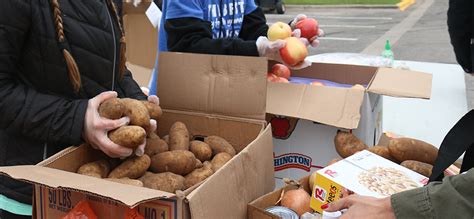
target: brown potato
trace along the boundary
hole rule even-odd
[[[87,163],[81,166],[77,171],[77,173],[84,175],[86,175],[98,178],[105,178],[109,174],[111,167],[110,163],[106,160],[99,160],[93,162]]]
[[[144,142],[146,137],[146,133],[144,129],[142,127],[138,126],[123,126],[119,128],[109,132],[108,135],[111,141],[121,146],[134,149]]]
[[[386,146],[374,145],[376,146],[370,147],[367,150],[384,158],[398,163],[398,161],[393,157],[392,156],[388,147]]]
[[[231,160],[233,156],[227,153],[223,152],[214,156],[214,157],[211,162],[213,171],[215,172],[223,166],[230,160]]]
[[[190,150],[195,156],[198,159],[202,162],[206,161],[211,159],[212,154],[212,150],[210,146],[207,143],[200,141],[195,140],[190,142]]]
[[[98,109],[99,114],[101,117],[114,120],[122,117],[125,111],[125,107],[119,98],[111,98],[101,103]]]
[[[430,177],[432,173],[433,165],[417,161],[413,160],[404,160],[400,165],[412,170],[418,173],[427,177]]]
[[[130,157],[128,158],[121,164],[113,170],[112,170],[108,176],[108,178],[125,178],[136,179],[144,175],[147,169],[150,167],[151,161],[150,157],[148,155],[144,154],[143,156],[137,157]]]
[[[236,156],[236,152],[233,146],[227,141],[223,138],[218,136],[209,136],[205,138],[205,143],[206,143],[211,147],[212,151],[212,156],[214,156],[217,154],[224,152],[232,156]]]
[[[185,177],[184,183],[185,189],[187,189],[203,181],[214,173],[212,169],[207,166],[208,167],[204,167],[197,169],[194,170],[194,171],[187,175]]]
[[[177,150],[175,151],[169,151],[154,155],[152,158],[150,169],[152,172],[159,173],[166,172],[170,172],[181,175],[185,175],[191,172],[195,169],[196,161],[194,154],[189,151],[181,150]]]
[[[135,179],[125,178],[119,178],[121,179],[115,178],[106,178],[106,180],[123,184],[131,185],[141,187],[143,187],[143,183],[140,181]]]
[[[143,182],[144,187],[172,193],[174,193],[178,190],[184,190],[184,177],[170,172],[163,172],[165,173],[160,173],[156,174],[152,173],[148,173],[143,176],[139,180]]]
[[[121,99],[125,107],[125,110],[124,115],[129,117],[130,119],[130,125],[136,125],[148,130],[150,126],[150,118],[147,107],[141,102],[138,100],[128,98],[125,98]]]
[[[169,133],[169,147],[170,151],[179,150],[189,150],[189,143],[190,145],[189,138],[189,132],[185,124],[181,122],[175,122],[171,127]]]
[[[354,135],[351,133],[343,131],[338,130],[336,135],[334,139],[335,147],[338,154],[343,158],[349,157],[350,156],[359,151],[361,151],[367,149],[369,147]]]
[[[438,153],[438,149],[432,145],[423,141],[418,140],[409,138],[394,138],[390,140],[388,148],[389,148],[391,154],[394,158],[400,162],[407,160],[414,160],[426,163],[433,165]]]
[[[198,159],[196,157],[196,163],[195,168],[197,169],[198,168],[202,168],[203,167],[203,163]]]
[[[163,140],[159,138],[156,134],[152,133],[151,132],[148,138],[147,136],[146,142],[145,151],[144,153],[151,157],[152,157],[156,154],[157,154],[168,151],[169,149],[168,144]]]
[[[145,105],[148,111],[149,115],[151,119],[154,119],[158,121],[160,117],[161,117],[163,113],[161,107],[153,103],[144,100],[140,101]]]

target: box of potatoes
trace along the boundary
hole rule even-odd
[[[130,125],[108,132],[109,138],[114,142],[131,147],[136,147],[146,138],[147,145],[143,157],[132,156],[124,159],[111,159],[101,152],[87,145],[67,148],[37,165],[5,167],[0,167],[0,173],[21,180],[32,183],[34,187],[34,218],[61,218],[69,212],[81,201],[87,201],[98,218],[122,218],[133,207],[145,218],[246,218],[247,203],[273,190],[274,180],[271,128],[265,122],[266,77],[267,61],[263,58],[205,55],[174,53],[162,53],[159,60],[160,64],[158,83],[158,93],[162,109],[149,110],[143,103],[129,99],[115,99],[102,103],[98,110],[101,116],[111,118],[125,115],[131,118]],[[158,128],[156,132],[149,132],[149,117],[158,119]],[[116,114],[117,108],[122,111]]]

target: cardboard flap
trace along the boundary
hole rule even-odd
[[[0,167],[0,173],[8,176],[12,178],[30,183],[42,185],[53,188],[58,188],[75,191],[83,192],[118,201],[130,207],[133,207],[141,203],[152,200],[176,196],[174,194],[146,188],[121,184],[105,180],[64,171],[51,168],[31,165],[24,165],[22,166],[8,166]]]
[[[430,99],[431,95],[432,79],[432,75],[427,73],[387,68],[379,68],[375,76],[368,89],[369,92],[390,96],[399,97],[421,98],[426,99]]]
[[[255,57],[229,56],[177,53],[160,53],[159,62],[158,85],[157,89],[160,100],[160,104],[163,108],[172,110],[201,112],[206,114],[265,120],[266,83],[267,59]]]
[[[364,97],[364,89],[352,89],[306,85],[278,83],[268,83],[267,87],[268,91],[267,104],[267,112],[276,115],[286,116],[310,120],[317,122],[342,128],[352,129],[357,128],[361,115],[360,110]]]

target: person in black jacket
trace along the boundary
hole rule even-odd
[[[474,15],[474,4],[472,0],[449,0],[448,19],[447,21],[448,25],[448,29],[449,33],[456,57],[457,61],[461,66],[466,73],[474,73],[473,69],[474,61],[474,23],[473,19]]]
[[[280,61],[278,50],[286,44],[283,40],[269,41],[266,36],[268,29],[265,16],[262,10],[255,4],[254,0],[163,0],[162,6],[163,12],[159,34],[159,52],[167,51],[212,54],[250,56],[261,56]],[[306,44],[315,47],[320,43],[315,37],[309,42],[303,38],[300,39]],[[304,15],[299,15],[290,23],[293,28],[297,21],[307,17]],[[298,65],[291,68],[304,68],[311,64],[308,60]],[[152,83],[150,90],[151,95],[156,93],[156,86],[153,82],[157,80],[152,79]],[[295,32],[295,36],[299,36],[299,30]],[[157,73],[155,70],[153,77],[156,77]],[[323,33],[320,29],[319,33]]]
[[[118,96],[144,100],[147,99],[125,66],[125,36],[120,20],[121,0],[82,0],[78,1],[68,0],[61,1],[55,0],[9,0],[2,2],[0,9],[0,166],[21,165],[30,165],[35,164],[65,148],[72,145],[79,145],[85,142],[113,157],[125,157],[133,153],[130,149],[114,144],[106,135],[107,131],[127,124],[129,119],[125,117],[118,120],[110,120],[99,117],[97,110],[98,105],[106,99]],[[32,185],[0,176],[0,210],[0,218],[16,218],[12,213],[27,215],[28,213],[7,209],[6,206],[28,206],[32,200]],[[148,100],[157,104],[157,96],[149,96]],[[144,143],[135,153],[139,155],[143,154]]]

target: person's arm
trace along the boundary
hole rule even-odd
[[[259,7],[250,13],[244,16],[244,18],[241,31],[240,30],[239,38],[241,38],[245,40],[255,40],[260,36],[267,36],[268,28],[269,28],[267,24],[265,23],[267,22],[264,14],[262,10]]]
[[[474,183],[474,169],[471,170],[464,174],[449,177],[445,177],[442,183],[438,182],[431,183],[425,187],[404,192],[392,195],[391,200],[393,210],[397,218],[470,218],[474,217],[474,191],[473,187]]]
[[[141,100],[147,100],[146,96],[142,91],[138,84],[133,78],[131,72],[127,69],[126,68],[122,79],[119,83],[121,87],[125,93],[125,96],[131,98]]]
[[[43,94],[32,88],[26,85],[19,80],[19,70],[18,66],[20,61],[25,39],[30,28],[31,10],[30,1],[22,0],[12,0],[3,2],[0,8],[0,123],[0,128],[8,130],[9,132],[21,134],[23,136],[45,142],[56,142],[70,145],[82,143],[81,136],[82,128],[88,100],[71,100],[52,95]]]
[[[473,73],[474,56],[473,58],[474,45],[470,42],[474,38],[473,31],[474,31],[473,27],[474,23],[473,18],[474,11],[473,4],[474,4],[472,0],[449,0],[448,19],[447,21],[449,34],[450,35],[451,43],[453,46],[457,61],[463,68],[466,73]]]
[[[245,41],[239,38],[231,38],[213,39],[212,36],[211,23],[198,18],[186,17],[187,18],[167,19],[165,25],[165,29],[167,33],[168,42],[167,43],[169,51],[180,52],[202,53],[211,54],[232,55],[255,56],[259,56],[255,40],[249,41]]]

